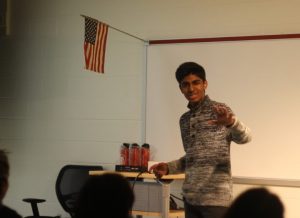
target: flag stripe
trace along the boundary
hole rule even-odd
[[[101,47],[100,45],[101,41],[102,33],[102,29],[103,29],[101,24],[98,24],[97,33],[97,41],[96,39],[97,43],[95,48],[94,61],[94,70],[97,72],[101,72],[99,68],[99,65],[102,61],[100,57]]]
[[[101,73],[104,73],[104,65],[105,57],[106,45],[108,30],[108,25],[88,18],[86,18],[85,27],[85,40],[84,45],[85,63],[85,67],[86,69]],[[95,29],[95,24],[96,26],[96,32]]]
[[[104,45],[102,44],[103,40],[103,37],[105,37],[106,31],[105,31],[106,29],[103,25],[101,28],[101,33],[98,34],[101,36],[99,40],[99,50],[98,55],[99,59],[97,60],[101,60],[98,64],[98,68],[99,72],[103,72],[104,70],[104,66],[103,68],[104,63],[103,54]]]
[[[104,71],[104,67],[105,55],[105,49],[107,34],[107,30],[108,30],[107,26],[105,27],[103,27],[103,35],[101,39],[101,50],[100,57],[102,61],[101,65],[100,66],[101,71]]]
[[[107,33],[108,28],[104,26],[103,25],[102,37],[101,35],[100,46],[100,50],[99,57],[100,55],[100,60],[101,60],[103,61],[99,64],[99,68],[100,72],[103,71],[104,71],[104,66],[105,56],[105,52]]]

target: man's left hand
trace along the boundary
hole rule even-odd
[[[235,121],[235,117],[234,117],[233,113],[229,112],[227,108],[223,106],[213,106],[213,110],[214,110],[217,116],[215,120],[210,120],[209,123],[210,124],[225,125],[223,126],[229,127],[233,125]]]

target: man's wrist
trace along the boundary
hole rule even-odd
[[[232,118],[232,122],[229,124],[225,126],[228,128],[229,128],[233,126],[234,126],[236,119],[234,118]]]

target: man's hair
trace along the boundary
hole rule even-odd
[[[186,63],[182,63],[177,69],[175,74],[177,79],[178,83],[181,83],[184,78],[185,77],[191,74],[193,74],[197,76],[203,80],[204,81],[206,81],[206,76],[205,69],[200,65],[194,62],[184,62]]]
[[[252,188],[247,190],[239,195],[228,209],[225,214],[224,218],[241,218],[239,217],[248,218],[265,218],[269,217],[274,218],[284,218],[284,206],[280,198],[276,194],[272,193],[266,188]]]
[[[0,185],[2,184],[3,180],[6,180],[8,178],[9,174],[9,165],[8,161],[7,152],[5,150],[1,149],[0,150]]]
[[[130,184],[125,177],[119,174],[111,173],[106,173],[99,176],[91,176],[82,188],[80,192],[76,207],[75,218],[83,218],[87,217],[92,218],[98,217],[115,218],[129,218],[129,213],[132,207],[134,200],[134,193]]]

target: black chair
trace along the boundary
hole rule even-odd
[[[102,166],[75,165],[74,165],[65,165],[60,171],[56,181],[56,193],[58,200],[65,211],[70,214],[71,217],[74,217],[75,213],[75,209],[76,203],[80,190],[89,177],[89,171],[94,170],[103,170]]]
[[[25,202],[30,203],[32,208],[33,216],[27,216],[23,218],[58,218],[61,216],[40,216],[37,204],[40,203],[47,201],[44,199],[30,198],[26,198],[22,200]]]

